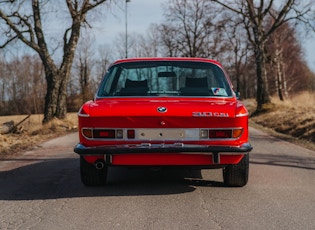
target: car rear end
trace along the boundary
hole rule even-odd
[[[78,113],[80,142],[75,148],[75,152],[80,154],[81,164],[81,179],[85,185],[96,185],[105,184],[108,166],[180,166],[206,168],[223,168],[224,180],[227,185],[234,186],[242,186],[247,183],[248,175],[248,153],[252,148],[248,141],[248,112],[242,103],[237,100],[232,90],[231,84],[220,64],[207,59],[161,58],[153,59],[129,59],[117,62],[111,66],[102,83],[95,99],[84,104]]]

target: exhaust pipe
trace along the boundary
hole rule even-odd
[[[100,161],[96,161],[95,165],[96,169],[100,170],[104,168],[105,165],[103,161],[99,160]]]

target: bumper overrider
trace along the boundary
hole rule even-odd
[[[79,143],[74,148],[74,152],[82,156],[110,155],[135,153],[139,154],[152,153],[163,153],[196,154],[201,154],[210,155],[214,153],[227,154],[246,154],[251,151],[253,147],[252,147],[250,143],[245,143],[240,146],[216,146],[194,145],[189,145],[180,143],[178,144],[153,144],[121,145],[101,146],[91,147],[87,147]]]

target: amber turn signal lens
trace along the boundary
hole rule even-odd
[[[241,128],[237,129],[233,129],[233,133],[232,136],[234,138],[238,138],[242,135],[243,131],[243,129]]]

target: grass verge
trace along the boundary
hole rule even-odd
[[[47,140],[60,136],[64,135],[68,133],[77,131],[77,113],[68,113],[66,118],[61,120],[57,119],[54,119],[50,122],[42,126],[43,115],[39,114],[31,115],[29,119],[28,119],[19,126],[19,130],[18,134],[14,133],[0,135],[0,158],[7,158],[15,153],[26,150],[30,149],[35,146]],[[25,115],[17,115],[13,116],[0,116],[0,125],[5,122],[12,121],[16,124],[27,116]]]
[[[306,92],[302,92],[289,100],[281,101],[274,97],[273,96],[271,105],[262,113],[250,117],[250,125],[263,130],[273,135],[297,144],[299,144],[310,149],[315,150],[315,94],[311,94]],[[244,102],[247,106],[251,114],[255,111],[255,100],[245,100]]]

